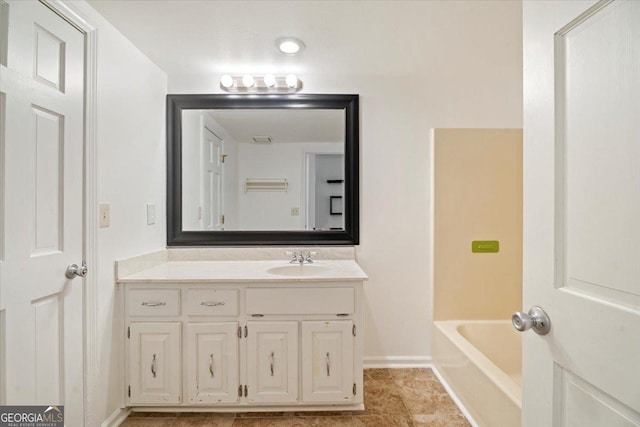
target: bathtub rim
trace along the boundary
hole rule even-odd
[[[459,326],[465,324],[511,324],[510,320],[449,320],[433,321],[434,324],[442,333],[454,345],[485,375],[492,380],[495,385],[521,410],[522,408],[522,388],[480,351],[463,336],[458,331]]]

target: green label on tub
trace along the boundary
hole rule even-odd
[[[495,253],[499,252],[499,241],[472,241],[472,253]]]

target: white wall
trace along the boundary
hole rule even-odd
[[[98,303],[97,319],[98,381],[99,395],[90,395],[90,418],[98,425],[124,403],[123,328],[117,297],[114,273],[114,261],[157,250],[166,246],[165,227],[165,204],[166,194],[165,171],[165,103],[167,76],[106,21],[83,1],[74,5],[88,22],[97,29],[97,110],[98,202],[110,204],[111,221],[110,228],[101,228],[98,232],[97,250],[98,266],[89,266],[92,273],[98,275],[97,295]],[[153,225],[146,225],[146,204],[155,204],[157,222]]]
[[[365,358],[369,363],[391,361],[424,362],[430,360],[432,323],[431,305],[432,277],[431,223],[432,219],[430,193],[432,172],[431,167],[430,129],[451,127],[490,128],[520,128],[522,124],[522,43],[521,3],[503,1],[500,15],[491,17],[489,25],[484,25],[481,31],[452,31],[442,37],[443,43],[452,38],[463,44],[465,37],[470,44],[483,46],[481,55],[451,55],[450,63],[437,63],[429,75],[415,76],[367,76],[301,75],[304,85],[304,93],[360,93],[361,207],[360,224],[361,240],[357,250],[358,261],[370,278],[365,285]],[[220,75],[170,75],[169,80],[169,93],[221,93],[218,83]],[[400,62],[397,69],[410,73]],[[411,52],[416,55],[428,53]]]
[[[240,230],[301,230],[305,228],[304,177],[305,153],[341,153],[345,150],[342,143],[285,143],[261,144],[241,143],[238,150],[238,173],[239,195],[238,224]],[[246,178],[271,179],[287,179],[288,187],[286,192],[263,191],[245,192],[244,186]],[[291,216],[291,208],[299,207],[299,215]]]

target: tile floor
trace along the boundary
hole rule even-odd
[[[306,426],[317,427],[471,427],[468,422],[451,399],[430,369],[367,369],[364,374],[365,410],[356,412],[345,411],[337,412],[249,413],[223,414],[201,413],[132,413],[121,426],[126,427],[298,427]]]

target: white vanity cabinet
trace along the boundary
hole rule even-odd
[[[197,283],[187,282],[129,282],[122,280],[125,331],[126,403],[135,410],[150,410],[161,407],[165,410],[232,411],[253,411],[356,410],[363,409],[362,378],[362,337],[360,332],[362,321],[362,281],[317,283],[302,281],[293,282]]]
[[[130,403],[134,405],[147,404],[177,404],[181,402],[181,352],[180,347],[181,326],[180,322],[131,322],[128,330],[129,342],[129,385],[128,390]]]
[[[185,331],[186,402],[192,404],[233,404],[239,402],[238,384],[239,386],[239,349],[238,322],[207,322],[205,323],[186,323]]]
[[[256,402],[267,403],[271,402],[288,403],[298,402],[298,356],[299,352],[298,339],[298,321],[248,321],[247,326],[247,402]]]

